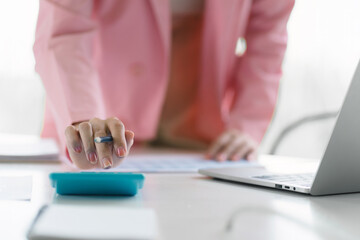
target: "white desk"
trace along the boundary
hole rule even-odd
[[[49,183],[48,174],[53,171],[60,171],[67,170],[65,166],[58,164],[50,164],[0,163],[0,175],[33,175],[33,192],[31,201],[0,201],[0,239],[25,239],[27,228],[40,206],[47,203],[58,204],[92,205],[107,204],[122,207],[147,207],[155,209],[159,220],[161,239],[166,240],[175,240],[250,239],[360,239],[360,194],[352,194],[321,197],[313,197],[276,190],[232,183],[207,178],[197,174],[146,174],[146,179],[144,187],[136,197],[86,197],[64,196],[54,197],[54,192]],[[231,215],[238,210],[240,211],[235,220],[233,231],[225,232],[225,226]],[[263,160],[267,162],[270,158],[264,156]]]

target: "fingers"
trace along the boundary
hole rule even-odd
[[[126,130],[125,132],[125,136],[127,144],[127,153],[129,152],[134,142],[134,132],[130,131],[131,130]]]
[[[247,154],[245,159],[249,161],[252,161],[256,159],[256,150],[255,150],[251,152],[250,152]]]
[[[75,127],[71,125],[66,128],[65,133],[66,140],[67,146],[69,151],[72,151],[77,153],[81,153],[82,151],[82,145],[79,133],[75,128]]]
[[[98,158],[98,160],[102,168],[106,169],[111,168],[113,164],[112,153],[112,143],[95,143],[95,147],[97,152]],[[90,120],[90,123],[92,127],[93,135],[92,142],[94,138],[99,137],[104,137],[110,135],[108,134],[106,126],[105,121],[95,118]]]
[[[222,153],[226,159],[231,160],[241,160],[239,159],[243,156],[242,153],[243,149],[247,147],[246,141],[243,136],[238,136],[240,137],[233,138],[233,140],[228,143],[229,144],[225,146]]]
[[[125,128],[122,122],[118,119],[113,117],[106,120],[107,126],[113,138],[114,151],[116,156],[120,158],[122,158],[126,156],[127,152],[127,141],[125,135]]]
[[[134,142],[134,134],[132,131],[126,130],[122,122],[114,117],[103,120],[94,118],[89,121],[81,122],[67,127],[65,132],[66,138],[66,142],[69,152],[70,157],[77,166],[82,169],[89,169],[99,167],[108,169],[108,168],[119,165],[122,161],[124,157],[128,155],[130,149]],[[110,135],[114,138],[112,142],[104,143],[95,143],[93,138],[100,137],[104,137]]]
[[[255,150],[252,145],[251,145],[245,141],[238,145],[236,146],[232,152],[229,152],[228,157],[229,160],[235,161],[243,159],[251,160],[246,157],[251,154],[255,151]]]
[[[65,131],[66,143],[70,157],[75,165],[80,168],[83,169],[88,169],[92,168],[92,164],[91,164],[87,161],[83,161],[83,159],[87,158],[85,157],[85,153],[83,150],[82,142],[79,133],[73,125],[67,127]]]
[[[130,149],[134,142],[134,133],[132,131],[126,130],[125,133],[126,144],[127,148],[126,155],[122,157],[118,157],[115,153],[114,159],[115,158],[113,163],[113,167],[120,165],[123,160],[125,156],[127,156],[130,151]]]
[[[95,165],[96,164],[98,163],[98,159],[95,146],[93,139],[93,133],[91,124],[88,122],[83,122],[78,125],[78,127],[79,131],[82,142],[83,147],[86,154],[87,159],[90,163]]]
[[[209,150],[208,153],[208,157],[214,159],[215,159],[218,161],[224,161],[226,160],[226,156],[223,154],[223,150],[225,146],[226,146],[233,140],[233,136],[230,134],[224,133],[226,134],[223,134],[211,145]]]
[[[228,131],[223,134],[214,142],[210,148],[207,158],[216,159],[214,160],[221,161],[230,160],[235,161],[243,159],[252,160],[255,158],[256,144],[249,136],[238,131]]]

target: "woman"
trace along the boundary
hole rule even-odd
[[[204,0],[160,0],[54,1],[41,1],[34,48],[36,68],[42,79],[47,93],[46,110],[43,136],[57,138],[62,148],[66,145],[71,159],[76,166],[83,169],[116,167],[128,153],[136,135],[136,141],[143,142],[151,141],[184,147],[208,148],[206,157],[222,161],[227,160],[252,159],[257,145],[261,140],[271,119],[276,100],[278,85],[281,74],[281,66],[287,42],[286,25],[294,0]],[[242,56],[234,54],[238,38],[246,39],[247,50]],[[114,138],[113,144],[94,144],[94,137],[110,135]]]

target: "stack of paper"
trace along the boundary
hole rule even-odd
[[[57,161],[59,158],[59,151],[58,147],[56,143],[53,139],[43,139],[39,137],[35,136],[20,135],[4,134],[0,134],[0,161]]]

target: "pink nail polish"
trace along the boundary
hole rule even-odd
[[[123,147],[119,147],[118,149],[117,147],[117,156],[120,157],[125,157],[126,156],[126,152],[124,148]]]
[[[104,159],[103,157],[102,164],[103,162],[103,167],[104,169],[108,169],[112,167],[112,163],[110,159],[106,157]]]
[[[88,154],[88,159],[90,163],[95,164],[97,163],[97,154],[93,152]]]
[[[255,160],[255,154],[251,153],[253,154],[249,154],[247,157],[247,160],[251,161]]]
[[[220,161],[225,161],[226,159],[225,154],[220,154],[219,156],[218,154],[217,160]]]
[[[82,152],[82,147],[81,146],[77,146],[74,148],[75,152],[80,153]]]

